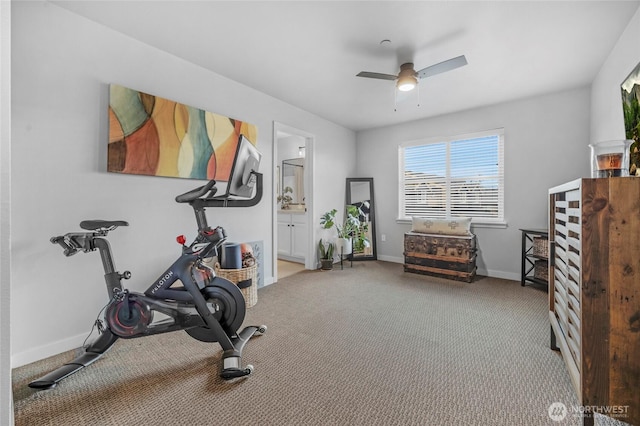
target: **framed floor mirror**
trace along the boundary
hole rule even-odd
[[[352,252],[348,259],[355,261],[358,260],[377,260],[374,193],[373,178],[346,178],[346,206],[354,206],[357,210],[359,225],[353,236],[352,245]]]

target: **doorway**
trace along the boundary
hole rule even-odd
[[[272,227],[273,243],[272,251],[273,255],[273,277],[275,282],[283,275],[290,274],[291,269],[315,269],[314,235],[313,194],[313,157],[315,136],[309,133],[278,122],[274,122],[273,135],[273,223]],[[283,269],[283,274],[279,274],[279,269]]]
[[[293,275],[305,270],[305,265],[295,262],[288,261],[286,260],[278,259],[277,262],[278,265],[277,278],[280,279]]]

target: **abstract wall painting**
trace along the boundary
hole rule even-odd
[[[228,181],[237,145],[241,134],[245,136],[255,146],[257,141],[257,129],[254,125],[159,97],[112,84],[110,88],[109,119],[108,171],[118,173],[199,179]]]
[[[640,176],[640,62],[621,85],[621,90],[624,116],[625,130],[625,138],[629,140],[634,140],[630,147],[630,176]]]

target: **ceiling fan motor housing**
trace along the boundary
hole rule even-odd
[[[405,63],[401,65],[400,70],[399,77],[401,77],[405,75],[410,75],[417,76],[417,74],[415,70],[414,69],[414,64],[410,62],[409,63]]]

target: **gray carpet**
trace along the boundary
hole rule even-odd
[[[51,391],[32,391],[26,384],[74,357],[73,351],[13,370],[13,382],[16,425],[457,425],[576,425],[581,423],[571,412],[562,422],[553,422],[548,415],[549,404],[562,401],[568,408],[578,404],[561,356],[550,350],[546,292],[511,281],[480,277],[470,284],[404,273],[401,265],[383,262],[357,262],[343,270],[302,272],[259,290],[258,304],[249,310],[244,324],[268,324],[267,334],[251,340],[244,352],[244,362],[255,365],[254,375],[232,383],[219,379],[220,346],[198,342],[182,332],[117,342],[101,360],[68,378]],[[596,416],[596,424],[611,424],[607,418]]]

